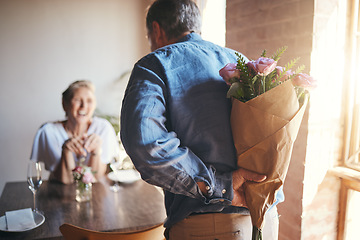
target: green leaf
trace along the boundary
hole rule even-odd
[[[279,81],[276,78],[276,76],[277,72],[275,68],[271,73],[266,76],[266,81],[265,79],[266,87],[266,91],[267,91],[278,85],[279,85]]]
[[[259,75],[256,75],[252,78],[251,83],[253,85],[254,85],[258,79],[259,77]]]
[[[299,66],[298,67],[295,71],[295,74],[301,73],[305,68],[305,66],[303,65]]]
[[[270,57],[276,61],[278,61],[283,53],[287,50],[287,46],[285,46],[280,48],[272,55],[274,56]]]
[[[232,84],[229,89],[227,93],[227,98],[233,97],[238,99],[244,96],[243,92],[242,87],[240,83],[238,82],[236,82]]]
[[[242,100],[246,100],[243,102],[245,102],[255,97],[256,97],[254,90],[254,88],[248,84],[242,84],[242,86],[244,94],[244,99]]]
[[[245,59],[244,58],[242,55],[236,52],[237,53],[235,53],[238,58],[237,63],[237,69],[240,69],[242,74],[247,73],[248,73],[248,71]]]
[[[231,91],[232,96],[238,99],[239,100],[244,102],[253,98],[254,98],[255,94],[254,89],[254,85],[252,82],[253,76],[255,73],[248,69],[247,64],[247,62],[241,54],[237,53],[235,53],[238,58],[237,61],[237,67],[240,71],[240,76],[241,82],[236,87],[236,89],[240,88],[241,85],[242,90],[237,90],[237,92],[235,95],[234,91]]]
[[[267,54],[266,49],[264,49],[261,55],[261,57],[266,57],[266,52]]]
[[[283,73],[289,70],[298,62],[300,58],[299,57],[297,58],[292,60],[284,66],[284,70]]]
[[[300,58],[297,58],[292,60],[284,66],[283,70],[277,78],[276,81],[279,81],[286,73],[288,71],[298,62]],[[300,73],[297,71],[300,71],[301,72],[303,68],[301,68],[301,66],[295,71],[296,72],[284,81],[291,79],[296,75],[294,74]]]
[[[228,98],[233,97],[243,102],[245,102],[253,98],[254,98],[255,95],[254,95],[253,91],[249,85],[239,82],[234,82],[230,87],[227,93],[227,96]]]

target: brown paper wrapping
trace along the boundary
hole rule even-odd
[[[231,115],[231,124],[234,142],[237,153],[238,166],[242,168],[266,175],[267,179],[262,183],[246,182],[244,187],[246,200],[250,213],[253,225],[262,230],[264,220],[264,216],[268,208],[276,201],[275,197],[276,193],[284,182],[290,161],[293,145],[298,133],[307,103],[308,97],[306,96],[303,104],[300,108],[298,99],[291,81],[288,81],[244,103],[235,99],[233,103]]]

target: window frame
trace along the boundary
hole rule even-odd
[[[346,235],[346,226],[347,212],[349,197],[349,191],[351,190],[360,192],[360,117],[360,97],[356,95],[360,95],[359,76],[356,72],[356,67],[360,62],[360,7],[359,0],[349,0],[348,13],[349,18],[346,51],[346,59],[349,59],[345,66],[350,66],[353,71],[346,71],[344,77],[344,100],[343,104],[344,108],[344,137],[343,154],[340,166],[336,167],[334,170],[341,179],[341,183],[339,199],[338,232],[337,235],[337,240],[344,240]]]
[[[343,166],[360,171],[360,163],[359,159],[360,151],[360,104],[359,95],[360,93],[358,80],[359,76],[356,71],[356,67],[360,62],[360,23],[359,4],[359,0],[351,0],[349,7],[349,21],[348,28],[349,26],[348,34],[346,54],[348,61],[346,65],[351,67],[352,71],[346,71],[344,76],[346,80],[344,84],[344,109],[345,114],[344,118],[345,122],[344,127],[345,128],[344,137]]]

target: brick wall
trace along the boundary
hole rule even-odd
[[[226,45],[245,54],[247,56],[253,59],[257,58],[265,48],[269,53],[272,53],[282,46],[288,46],[288,50],[281,60],[279,64],[286,63],[295,56],[301,58],[300,62],[308,67],[310,66],[310,55],[312,47],[313,11],[313,0],[278,0],[274,1],[262,0],[227,0],[226,25]]]
[[[278,65],[283,65],[295,57],[301,57],[300,63],[306,66],[304,72],[309,73],[318,80],[319,86],[311,95],[310,103],[302,123],[293,151],[292,159],[284,186],[286,201],[278,206],[280,217],[279,240],[302,240],[323,239],[336,240],[338,204],[339,179],[326,172],[341,156],[342,125],[341,118],[341,82],[343,78],[343,72],[339,63],[332,66],[326,63],[332,59],[342,60],[343,55],[346,3],[348,1],[334,0],[227,0],[226,21],[226,46],[241,52],[252,59],[256,59],[265,48],[270,54],[282,46],[289,46]]]

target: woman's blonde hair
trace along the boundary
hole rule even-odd
[[[95,92],[95,87],[92,82],[91,82],[87,80],[79,80],[70,84],[68,88],[62,93],[62,98],[63,106],[67,106],[70,104],[76,90],[82,87],[85,87],[92,91],[94,94]]]

